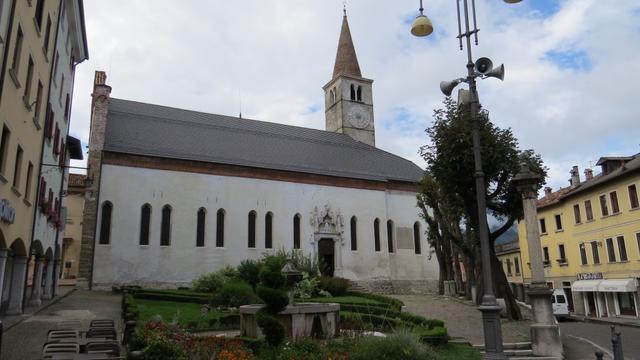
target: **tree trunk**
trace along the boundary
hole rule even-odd
[[[507,318],[514,320],[522,320],[522,315],[507,280],[505,273],[496,256],[493,247],[490,247],[490,253],[492,273],[493,277],[494,293],[496,297],[504,299],[506,308]],[[479,305],[481,303],[485,285],[481,275],[481,269],[480,269],[478,278],[477,299],[476,303]]]
[[[465,291],[463,283],[462,278],[460,263],[460,252],[456,249],[458,248],[454,247],[452,259],[453,259],[453,266],[454,276],[456,287],[457,294],[462,292]]]

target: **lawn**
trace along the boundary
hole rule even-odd
[[[175,320],[181,325],[185,325],[197,323],[197,327],[209,327],[209,319],[217,319],[222,314],[213,310],[209,312],[208,316],[203,317],[201,313],[202,304],[182,302],[176,302],[155,300],[135,299],[140,313],[139,318],[140,323],[145,323],[157,315],[161,316],[164,321],[170,323]]]
[[[481,360],[482,356],[480,352],[473,348],[469,346],[460,344],[453,344],[452,343],[436,348],[439,360]]]

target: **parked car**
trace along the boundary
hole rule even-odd
[[[563,289],[555,289],[552,294],[552,304],[553,314],[559,319],[564,318],[568,318],[570,314],[567,300],[566,295]]]

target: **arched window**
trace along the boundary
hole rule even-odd
[[[293,248],[296,249],[300,249],[301,230],[300,225],[301,218],[300,214],[296,214],[293,219]]]
[[[107,201],[102,204],[100,233],[99,244],[104,244],[102,245],[110,244],[110,233],[112,212],[113,206],[111,202]]]
[[[381,252],[380,239],[380,232],[379,225],[380,227],[380,222],[378,218],[377,217],[374,221],[374,233],[375,251],[379,252],[380,250]]]
[[[265,217],[265,248],[269,249],[273,247],[272,228],[273,214],[270,212],[268,212]]]
[[[393,231],[394,229],[392,220],[388,220],[387,223],[387,231],[388,249],[389,253],[393,253],[394,252],[393,235]]]
[[[140,230],[139,245],[149,245],[150,225],[151,211],[151,207],[149,203],[142,205],[141,212]]]
[[[249,212],[248,217],[248,247],[251,248],[255,248],[256,246],[256,216],[257,216],[256,212],[252,210],[252,211]]]
[[[197,213],[196,246],[197,247],[204,247],[205,245],[205,239],[206,209],[204,208],[200,208]]]
[[[414,244],[415,254],[421,254],[421,249],[420,230],[420,224],[419,222],[415,222],[413,227],[414,237]]]
[[[162,246],[170,246],[171,238],[171,213],[172,209],[170,205],[165,205],[162,209],[161,229],[160,244]]]
[[[351,245],[351,250],[356,252],[357,248],[357,220],[355,216],[352,216],[350,221],[350,225]]]
[[[358,86],[357,89],[357,101],[361,102],[362,100],[362,86]]]
[[[220,208],[217,212],[216,223],[216,247],[224,247],[224,228],[225,210]]]
[[[337,93],[338,93],[336,88],[334,88],[333,91],[333,102],[334,104],[337,100]]]
[[[357,100],[356,99],[356,92],[355,87],[352,83],[350,86],[350,99],[353,101]]]

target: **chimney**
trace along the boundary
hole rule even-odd
[[[545,187],[544,189],[545,197],[550,196],[552,192],[552,188],[550,187]]]
[[[571,176],[570,183],[572,188],[578,186],[580,183],[579,171],[578,166],[573,166],[571,171],[570,172]]]
[[[593,179],[593,170],[590,168],[586,168],[584,172],[585,177],[585,181],[588,181]]]

